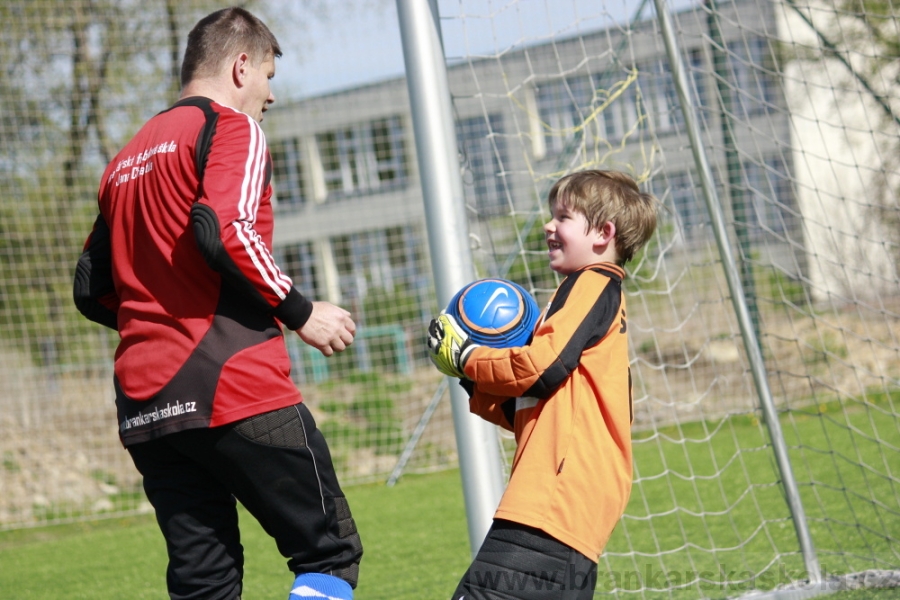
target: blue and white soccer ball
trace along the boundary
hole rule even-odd
[[[504,279],[490,278],[475,281],[463,287],[451,300],[446,310],[468,334],[474,343],[497,348],[522,346],[528,344],[540,312],[537,303],[531,295],[520,285]]]

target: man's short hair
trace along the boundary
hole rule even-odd
[[[590,228],[600,230],[605,222],[612,222],[616,227],[616,249],[622,264],[632,259],[652,235],[656,228],[658,201],[650,194],[641,192],[635,180],[626,173],[610,170],[586,170],[567,175],[558,180],[550,190],[548,200],[551,210],[559,203],[584,215]]]
[[[258,65],[271,56],[276,58],[282,55],[278,41],[265,24],[247,10],[237,7],[231,7],[214,12],[199,21],[189,34],[181,71],[181,85],[185,86],[193,80],[213,76],[219,71],[225,61],[230,61],[238,52],[246,52],[252,64]]]

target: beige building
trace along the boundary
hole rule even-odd
[[[712,234],[671,72],[655,20],[648,15],[621,28],[613,28],[519,49],[497,56],[451,64],[448,68],[471,232],[476,244],[491,246],[494,258],[481,265],[486,275],[505,275],[503,254],[513,242],[514,232],[499,235],[498,220],[514,218],[532,234],[540,231],[540,208],[553,181],[563,173],[587,166],[629,169],[671,209],[664,217],[672,244],[708,244]],[[275,245],[303,292],[353,307],[358,315],[371,294],[400,295],[419,306],[420,323],[407,310],[408,325],[414,329],[433,311],[434,295],[427,258],[423,207],[405,78],[395,78],[274,107],[267,115],[266,130],[274,161],[278,212]],[[739,248],[777,263],[789,277],[799,278],[806,270],[795,190],[792,122],[767,31],[776,30],[774,5],[742,0],[724,5],[717,23],[701,10],[676,13],[681,48],[693,87],[691,91],[723,209],[734,224]],[[391,319],[362,310],[362,323],[382,325]]]

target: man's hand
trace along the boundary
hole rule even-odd
[[[297,332],[301,339],[307,344],[319,350],[323,355],[328,356],[344,350],[353,342],[356,331],[356,326],[349,311],[327,302],[321,301],[314,301],[311,315],[307,321]]]
[[[429,350],[429,357],[438,370],[443,374],[461,379],[466,377],[463,368],[470,352],[478,345],[471,342],[467,333],[459,326],[454,318],[450,315],[444,313],[431,321],[428,328],[427,343]]]

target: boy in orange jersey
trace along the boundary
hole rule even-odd
[[[470,394],[470,411],[515,433],[517,444],[510,480],[480,550],[452,596],[453,600],[586,600],[593,597],[599,557],[628,502],[632,481],[631,424],[633,417],[631,383],[626,330],[625,298],[622,290],[623,266],[650,238],[656,227],[656,199],[640,191],[632,177],[617,171],[586,170],[562,177],[549,192],[551,219],[544,227],[551,269],[565,277],[538,323],[528,346],[498,349],[473,344],[451,315],[443,314],[430,323],[427,340],[432,360],[441,373],[458,378]]]

